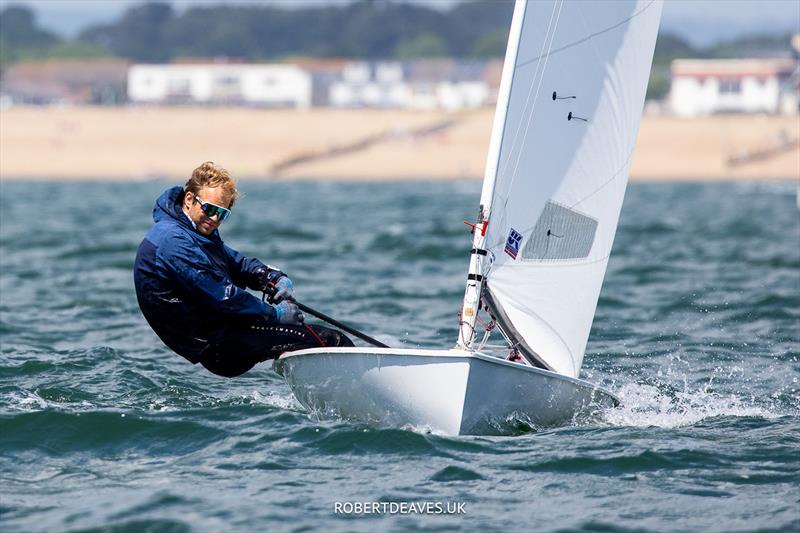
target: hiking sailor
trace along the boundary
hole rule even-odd
[[[219,225],[228,218],[238,195],[235,183],[227,171],[211,162],[206,162],[194,170],[184,187],[177,186],[167,190],[157,199],[153,212],[154,224],[138,248],[134,268],[134,280],[139,306],[150,326],[168,347],[194,364],[200,363],[211,372],[226,377],[240,376],[259,362],[278,357],[282,352],[321,346],[353,346],[351,340],[337,331],[323,326],[305,324],[303,315],[293,300],[293,284],[285,273],[254,258],[248,258],[223,243],[218,231]],[[274,291],[271,306],[246,290]]]

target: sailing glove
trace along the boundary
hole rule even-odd
[[[284,275],[277,280],[274,287],[275,292],[272,296],[272,301],[275,303],[279,303],[285,300],[294,300],[293,284],[289,277],[284,274]]]
[[[287,275],[279,270],[267,267],[260,267],[253,272],[253,283],[250,288],[264,292],[270,295],[270,302],[277,303],[287,299],[293,299],[293,284]]]
[[[304,316],[296,304],[289,300],[285,300],[274,307],[276,314],[276,319],[279,324],[288,325],[298,325],[302,324],[304,320]]]

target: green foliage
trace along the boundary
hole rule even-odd
[[[114,55],[142,62],[164,62],[180,57],[227,57],[258,61],[269,61],[291,56],[348,57],[368,59],[409,58],[442,56],[484,58],[504,56],[514,0],[465,0],[444,11],[421,4],[382,0],[361,0],[345,4],[316,3],[289,9],[279,3],[266,5],[234,4],[195,4],[183,11],[175,12],[169,3],[157,2],[132,5],[118,21],[85,29],[77,41],[65,41],[37,27],[32,11],[28,7],[10,6],[0,12],[0,65],[22,59],[55,57],[76,58]],[[698,49],[674,34],[664,33],[657,38],[654,67],[667,67],[674,58],[733,57],[769,50],[788,49],[788,36],[747,37],[723,43],[707,49]],[[665,75],[651,82],[653,94],[660,94],[667,80]]]
[[[0,12],[0,71],[4,70],[6,66],[14,62],[26,60],[54,59],[78,59],[102,57],[110,55],[106,49],[96,44],[78,41],[71,42],[62,40],[52,33],[36,28],[34,13],[26,7],[10,6]]]
[[[654,55],[654,65],[659,66],[668,66],[671,61],[678,58],[693,58],[702,57],[701,53],[693,48],[687,41],[682,38],[670,33],[660,33],[657,38]]]
[[[477,54],[475,44],[484,33],[499,30],[506,33],[513,6],[511,0],[484,0],[459,4],[446,13],[420,4],[363,0],[343,5],[315,5],[290,9],[268,5],[196,5],[179,14],[173,13],[166,4],[153,3],[132,7],[118,22],[86,29],[80,38],[107,48],[115,54],[138,61],[165,61],[179,57],[232,57],[253,60],[267,60],[293,55],[378,59],[398,57],[464,56]],[[497,52],[499,47],[485,44],[477,49],[479,54]]]
[[[474,57],[478,58],[497,57],[503,57],[505,50],[505,42],[500,46],[492,46],[490,42],[502,35],[506,42],[515,3],[511,0],[472,0],[459,3],[446,13],[447,28],[440,29],[455,57]],[[477,44],[484,39],[484,45]]]
[[[48,32],[38,29],[35,25],[35,19],[32,11],[27,8],[19,6],[10,6],[0,12],[0,71],[8,64],[30,56],[39,56],[44,55],[47,49],[59,40],[56,36]]]
[[[46,48],[17,48],[14,52],[14,61],[38,60],[49,59],[90,59],[104,57],[110,57],[108,51],[94,44],[77,41],[75,42],[61,42]]]
[[[53,34],[37,28],[35,24],[34,14],[30,9],[20,6],[9,6],[0,13],[0,41],[4,47],[15,48],[43,48],[54,44],[59,39]]]
[[[395,57],[402,59],[430,58],[435,57],[444,57],[449,55],[445,44],[441,37],[432,33],[425,33],[415,36],[409,40],[400,42],[395,49]]]
[[[81,40],[107,48],[114,54],[140,61],[159,62],[170,58],[169,43],[165,36],[168,27],[173,18],[172,7],[168,4],[155,2],[134,6],[128,9],[120,21],[111,25],[92,28],[81,34]]]
[[[56,59],[91,59],[111,56],[108,50],[95,44],[81,41],[74,41],[72,42],[62,42],[55,45],[46,50],[46,57]]]
[[[651,72],[646,94],[646,100],[660,100],[666,98],[669,92],[671,81],[669,69],[665,67],[654,66],[651,70]]]
[[[508,28],[501,28],[490,31],[480,36],[475,43],[468,55],[476,58],[499,57],[504,57],[508,39]]]
[[[770,55],[777,51],[785,51],[789,49],[792,36],[789,34],[781,35],[761,35],[741,37],[733,40],[725,41],[716,44],[708,49],[706,53],[709,57],[718,58],[733,58],[745,56],[749,56]]]

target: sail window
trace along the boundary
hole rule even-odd
[[[548,201],[522,251],[522,259],[526,261],[550,261],[555,260],[578,259],[588,257],[593,244],[598,223],[595,219],[564,206]]]

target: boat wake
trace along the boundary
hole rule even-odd
[[[264,394],[256,390],[254,390],[251,395],[248,395],[248,399],[254,403],[284,409],[298,411],[305,411],[304,407],[300,404],[290,392],[278,393],[280,392],[271,391],[266,394]]]
[[[704,388],[692,391],[687,387],[680,391],[667,386],[631,383],[623,386],[615,392],[622,402],[618,408],[604,410],[600,422],[612,426],[676,428],[694,425],[707,419],[717,417],[757,417],[765,419],[773,419],[785,416],[797,416],[797,409],[787,408],[776,403],[769,405],[758,405],[752,397],[744,398],[731,394],[723,394]]]

